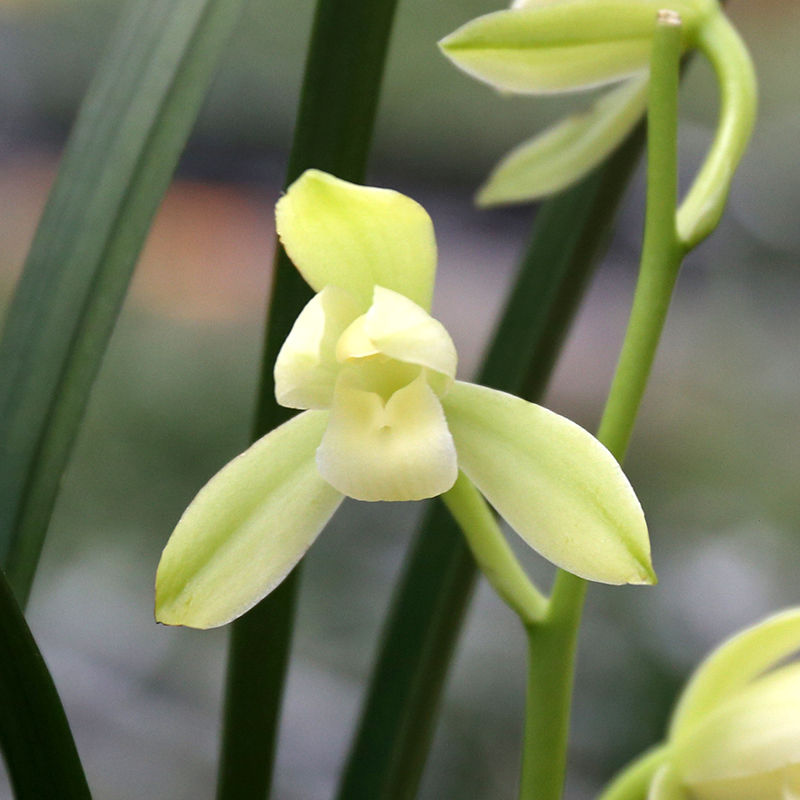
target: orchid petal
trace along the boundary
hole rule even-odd
[[[700,723],[672,740],[672,762],[692,791],[702,797],[702,790],[694,788],[707,784],[710,792],[714,783],[760,776],[755,793],[747,796],[767,800],[781,800],[784,780],[777,772],[800,764],[800,664],[793,663],[760,678],[719,706]]]
[[[316,170],[308,170],[292,184],[276,206],[276,222],[278,234],[290,258],[306,280],[318,292],[328,285],[335,285],[352,293],[366,312],[372,300],[374,286],[379,285],[399,292],[426,309],[430,309],[436,265],[436,246],[432,223],[427,213],[418,203],[395,191],[356,185]]]
[[[784,784],[782,788],[782,795],[780,800],[800,800],[800,765],[795,765],[788,775],[785,776]]]
[[[328,417],[327,411],[307,411],[274,430],[224,467],[202,489],[184,513],[163,552],[156,579],[156,618],[166,624],[205,628],[219,627],[244,613],[277,586],[295,566],[344,498],[320,477],[314,462],[314,453],[322,437]]]
[[[317,464],[321,475],[341,492],[357,499],[372,501],[416,500],[439,495],[452,487],[458,475],[456,453],[440,402],[422,375],[392,394],[385,404],[377,393],[361,389],[353,372],[344,368],[337,384],[329,423],[317,454]]]
[[[648,790],[647,800],[687,800],[686,790],[681,786],[680,781],[670,764],[665,764],[659,768],[653,777]]]
[[[365,318],[365,332],[378,350],[386,356],[409,363],[420,365],[453,379],[456,373],[457,355],[452,339],[442,324],[433,318],[421,307],[403,295],[380,286],[375,286],[373,303]]]
[[[694,726],[728,698],[769,668],[800,649],[800,609],[794,608],[771,616],[760,623],[741,632],[724,643],[713,652],[697,670],[682,695],[673,715],[670,731],[670,737],[679,736]]]
[[[465,24],[440,42],[441,49],[455,64],[469,74],[501,90],[522,93],[547,93],[583,89],[623,79],[645,69],[648,65],[656,15],[662,4],[655,0],[565,0],[559,3],[550,3],[489,13]],[[687,35],[694,34],[699,15],[691,1],[681,0],[669,6],[681,13]]]
[[[795,800],[797,788],[800,784],[797,766],[744,777],[704,782],[692,785],[689,790],[692,800]]]
[[[564,569],[591,580],[614,584],[655,582],[644,515],[633,490],[615,459],[595,438],[574,423],[539,406],[498,391],[457,381],[442,401],[458,454],[459,466],[519,535],[543,556]]]
[[[512,150],[496,167],[477,195],[477,204],[484,207],[501,204],[536,200],[559,192],[576,182],[601,163],[630,132],[642,117],[646,107],[649,76],[645,74],[637,77],[601,97],[588,111],[570,116]]]
[[[511,3],[510,8],[515,9],[522,9],[545,5],[557,4],[563,2],[563,0],[515,0]]]
[[[336,359],[336,345],[343,332],[360,314],[358,303],[349,293],[335,286],[325,286],[303,309],[294,324],[277,357],[274,374],[276,399],[280,405],[291,408],[304,409],[326,409],[330,407],[336,379],[341,366]]]

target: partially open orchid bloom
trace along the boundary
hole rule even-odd
[[[672,721],[663,762],[651,781],[648,800],[796,800],[800,795],[800,663],[781,664],[800,651],[800,609],[795,608],[775,615],[737,635],[723,644],[700,666],[681,697]]]
[[[621,84],[599,98],[589,110],[569,117],[515,148],[499,163],[477,195],[477,202],[485,206],[534,200],[556,193],[576,182],[604,160],[624,140],[644,114],[647,102],[648,68],[657,13],[664,8],[676,13],[681,21],[685,49],[701,48],[713,63],[722,86],[723,112],[716,146],[721,152],[714,176],[703,182],[679,223],[685,241],[695,244],[716,224],[733,173],[751,132],[755,103],[755,84],[749,59],[716,0],[515,0],[511,8],[491,13],[468,22],[440,42],[442,52],[467,73],[506,93],[539,94],[574,91],[614,83]]]
[[[277,230],[288,255],[317,294],[299,315],[274,365],[277,402],[305,411],[263,438],[213,477],[186,510],[164,551],[157,575],[156,610],[159,621],[203,628],[219,626],[237,617],[274,589],[297,563],[346,496],[369,501],[417,500],[447,493],[462,470],[525,541],[554,563],[588,579],[616,584],[654,582],[646,525],[638,500],[615,459],[595,438],[567,419],[508,394],[455,380],[457,358],[453,342],[444,327],[429,315],[436,267],[436,247],[431,219],[418,203],[394,191],[358,186],[310,169],[289,188],[276,207]]]

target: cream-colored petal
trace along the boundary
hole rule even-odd
[[[648,67],[656,11],[661,7],[649,0],[565,0],[559,3],[551,3],[490,13],[469,22],[441,41],[439,46],[454,63],[469,74],[501,90],[520,93],[546,93],[582,89],[623,79]]]
[[[362,390],[351,374],[343,370],[337,385],[329,423],[317,454],[317,463],[320,473],[331,485],[348,496],[367,501],[395,501],[423,499],[441,494],[454,486],[458,471],[455,448],[439,400],[422,376],[394,393],[385,404],[377,394]]]
[[[715,781],[711,781],[694,784],[690,787],[692,800],[794,800],[797,796],[790,786],[797,786],[796,777],[792,778],[792,773],[797,773],[797,768],[793,767],[746,777]]]
[[[551,5],[563,2],[565,0],[515,0],[511,3],[510,8],[515,9],[531,8],[536,6]]]
[[[648,791],[647,800],[687,800],[686,792],[674,770],[670,764],[664,764],[657,771],[653,777]]]
[[[800,800],[800,764],[791,769],[788,775],[784,775],[783,795],[781,800]]]
[[[343,333],[336,345],[336,358],[338,362],[342,363],[348,360],[368,358],[379,355],[380,351],[372,341],[365,330],[366,324],[366,315],[360,315]]]
[[[775,771],[788,769],[800,764],[800,664],[794,663],[759,678],[720,705],[701,722],[671,740],[672,761],[688,786],[761,776],[763,780],[757,800],[782,800],[783,785],[777,786],[769,777]]]
[[[326,286],[307,304],[295,322],[277,357],[274,373],[276,398],[280,405],[291,408],[304,409],[326,409],[330,407],[336,379],[341,366],[336,359],[336,345],[343,332],[360,314],[359,304],[349,293],[335,286]]]
[[[184,513],[163,552],[156,579],[156,618],[165,624],[204,628],[218,627],[240,616],[275,588],[295,566],[342,501],[342,495],[321,478],[314,462],[314,453],[322,437],[328,417],[327,411],[306,411],[268,434],[223,468],[205,485]]]
[[[477,204],[486,207],[496,205],[536,200],[561,191],[579,180],[603,161],[624,139],[643,116],[647,101],[648,74],[637,77],[601,97],[588,111],[569,116],[511,151],[495,168],[477,195]]]
[[[376,348],[385,355],[398,360],[425,367],[453,379],[457,369],[457,354],[451,338],[442,324],[430,316],[425,310],[408,298],[396,292],[381,286],[376,286],[372,305],[365,317],[364,331]]]
[[[800,649],[800,608],[792,608],[769,617],[732,637],[714,650],[695,672],[682,694],[674,712],[670,728],[670,737],[675,738],[701,721],[716,708],[766,670],[796,652]]]
[[[374,285],[380,285],[403,294],[426,309],[430,309],[436,268],[436,246],[432,223],[426,211],[415,201],[395,191],[356,185],[316,170],[308,170],[292,184],[276,206],[276,222],[278,234],[289,256],[309,284],[319,292],[326,284],[339,286],[356,296],[364,313],[371,303]]]
[[[456,381],[442,401],[458,454],[459,466],[521,537],[551,562],[586,579],[613,584],[655,582],[645,519],[633,490],[614,458],[594,437],[572,422],[548,410],[502,392]]]

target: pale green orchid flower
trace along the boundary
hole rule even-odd
[[[369,501],[419,500],[448,492],[462,471],[529,544],[553,562],[588,579],[616,584],[654,582],[645,519],[635,494],[614,458],[595,438],[569,420],[511,395],[455,380],[457,356],[448,331],[429,315],[436,267],[436,247],[431,219],[420,205],[395,191],[358,186],[310,169],[292,185],[276,206],[277,231],[289,256],[317,294],[302,311],[281,350],[275,366],[276,398],[281,405],[304,410],[228,464],[203,488],[181,518],[164,551],[157,575],[156,612],[160,622],[206,628],[221,625],[242,614],[277,586],[301,558],[346,496]]]
[[[682,694],[673,716],[666,745],[642,762],[651,774],[648,790],[635,788],[639,781],[625,779],[634,776],[635,765],[621,775],[603,796],[607,799],[642,798],[646,792],[648,800],[796,800],[800,795],[800,663],[783,663],[800,651],[800,609],[794,608],[772,616],[723,643],[700,666]]]
[[[699,48],[713,64],[721,89],[721,113],[716,138],[705,164],[679,212],[678,227],[681,240],[690,248],[710,233],[719,220],[734,172],[752,132],[756,102],[756,82],[748,52],[715,0],[518,0],[509,9],[484,15],[463,25],[439,43],[443,53],[465,72],[504,92],[534,94],[575,91],[613,83],[621,85],[600,97],[588,111],[571,116],[515,148],[499,163],[477,195],[478,204],[486,206],[535,200],[559,192],[579,180],[617,148],[644,115],[647,103],[648,69],[656,16],[664,8],[676,13],[681,21],[684,50]]]

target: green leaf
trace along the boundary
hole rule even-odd
[[[329,419],[326,411],[306,411],[262,438],[224,467],[201,490],[183,514],[163,552],[156,579],[156,619],[163,623],[204,629],[224,625],[251,608],[279,584],[299,561],[343,500],[343,496],[321,478],[315,463],[315,453]]]
[[[93,383],[147,231],[167,187],[244,0],[137,0],[119,25],[82,106],[10,309],[0,347],[0,552],[16,595],[24,603],[30,587],[62,475]]]
[[[573,422],[549,410],[506,393],[473,384],[457,382],[442,401],[456,446],[459,466],[506,521],[534,549],[561,568],[586,579],[614,584],[655,582],[644,515],[635,494],[616,460],[597,439]]]
[[[297,268],[316,292],[328,285],[334,285],[346,290],[359,300],[366,310],[372,302],[374,286],[379,285],[402,294],[429,311],[431,304],[437,259],[433,225],[426,211],[412,199],[392,190],[355,185],[318,170],[308,170],[292,184],[276,206],[276,224],[281,243]]]
[[[408,559],[385,630],[361,720],[337,795],[338,800],[414,800],[427,756],[448,670],[476,575],[474,563],[458,527],[438,500],[428,515]],[[576,187],[543,205],[537,215],[534,236],[480,374],[479,383],[534,399],[540,398],[596,258],[606,242],[615,210],[643,147],[644,131],[641,125],[617,154]]]
[[[0,641],[3,645],[0,660],[0,746],[16,800],[92,800],[66,716],[50,674],[3,572],[0,569]]]
[[[569,116],[509,152],[495,168],[477,195],[477,204],[484,207],[537,200],[564,190],[579,180],[606,159],[641,119],[646,108],[648,77],[644,75],[633,79],[602,96],[588,111]]]
[[[316,168],[353,182],[363,182],[397,0],[318,0],[286,185],[300,176],[306,169]],[[292,618],[298,580],[296,569],[276,591],[233,624],[228,672],[218,800],[262,800],[269,795],[279,714],[292,631]],[[253,435],[257,438],[286,420],[292,412],[276,404],[273,368],[278,353],[299,314],[313,294],[283,249],[277,249],[260,394]]]

